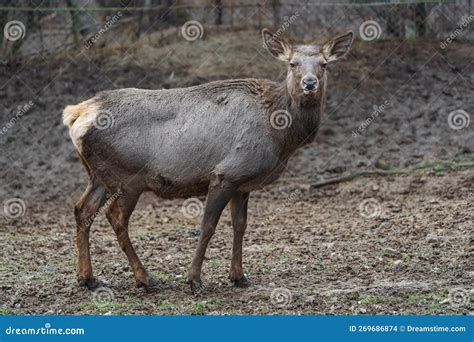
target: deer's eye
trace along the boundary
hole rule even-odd
[[[328,64],[329,63],[322,63],[321,66],[322,68],[326,68]]]
[[[294,62],[290,62],[289,64],[291,68],[293,68],[297,66],[298,64]]]

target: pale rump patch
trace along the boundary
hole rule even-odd
[[[66,107],[63,112],[63,121],[65,125],[69,126],[69,133],[73,143],[80,154],[82,151],[82,138],[84,135],[90,128],[93,124],[99,112],[99,108],[97,104],[92,100],[88,100],[76,105],[71,105]]]
[[[87,111],[88,107],[92,104],[92,100],[88,100],[75,105],[67,105],[63,111],[63,121],[64,125],[69,126],[69,127],[74,123],[76,119]]]

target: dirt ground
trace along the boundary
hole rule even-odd
[[[0,221],[0,314],[376,314],[468,314],[473,312],[473,232],[474,168],[455,166],[474,162],[474,138],[472,122],[455,128],[449,118],[453,111],[463,109],[470,121],[474,112],[474,66],[472,62],[472,44],[453,43],[442,51],[438,42],[385,41],[356,43],[350,56],[330,69],[327,114],[316,142],[295,153],[280,181],[252,194],[249,205],[249,225],[244,244],[244,268],[253,285],[246,289],[234,289],[228,281],[232,232],[227,208],[209,247],[202,275],[208,289],[198,296],[192,296],[184,278],[199,236],[199,218],[182,214],[183,200],[162,200],[145,193],[131,219],[130,233],[138,254],[151,274],[162,283],[162,291],[148,294],[135,286],[131,271],[105,218],[100,215],[91,230],[91,250],[95,275],[107,285],[94,293],[79,287],[75,280],[75,259],[73,206],[87,182],[60,116],[63,106],[86,99],[99,90],[126,87],[155,88],[185,86],[221,78],[240,77],[283,78],[284,67],[263,51],[257,32],[209,34],[203,42],[163,42],[153,36],[128,47],[118,46],[44,58],[38,56],[0,67],[0,175],[0,196],[3,212]],[[400,170],[423,165],[428,167],[401,175],[367,177],[319,188],[310,187],[316,182],[369,169]],[[21,199],[20,215],[6,213],[10,199]],[[31,101],[31,108],[21,110]]]

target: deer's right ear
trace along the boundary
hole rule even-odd
[[[288,61],[290,57],[290,53],[291,49],[290,45],[286,42],[280,39],[274,34],[266,28],[262,30],[262,37],[264,46],[271,54],[279,59],[284,61]]]

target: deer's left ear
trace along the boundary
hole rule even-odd
[[[274,56],[279,59],[284,61],[288,61],[290,57],[291,50],[291,46],[285,41],[280,39],[274,34],[265,27],[262,31],[262,37],[264,45],[269,52]]]
[[[322,51],[327,61],[330,62],[335,61],[345,56],[348,52],[352,44],[354,36],[353,32],[349,30],[349,32],[334,38],[324,44],[322,48]]]

